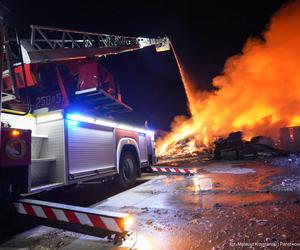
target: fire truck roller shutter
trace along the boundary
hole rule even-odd
[[[136,178],[136,177],[140,175],[140,154],[137,142],[133,139],[129,138],[122,138],[119,142],[117,149],[117,168],[118,174],[116,178],[115,179],[116,184],[122,188],[127,188],[131,187],[135,184]]]

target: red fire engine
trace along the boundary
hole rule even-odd
[[[113,114],[132,111],[131,107],[122,102],[118,84],[111,73],[99,63],[99,57],[137,50],[150,46],[155,46],[157,51],[169,50],[169,41],[167,37],[153,39],[138,37],[130,37],[52,28],[37,26],[31,26],[31,39],[17,39],[13,41],[8,39],[6,27],[2,24],[0,46],[4,48],[4,53],[1,53],[1,62],[3,66],[1,102],[1,119],[0,200],[6,200],[15,197],[22,193],[32,193],[99,178],[114,179],[121,187],[129,187],[133,185],[142,168],[146,167],[155,162],[154,137],[153,131],[125,124],[109,119]]]

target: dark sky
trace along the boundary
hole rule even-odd
[[[211,0],[193,1],[128,1],[56,0],[4,0],[0,1],[11,11],[11,23],[16,26],[23,36],[29,36],[28,26],[31,24],[123,35],[151,37],[166,35],[170,37],[177,52],[188,71],[197,82],[200,89],[210,89],[210,82],[213,77],[221,73],[226,58],[240,52],[246,39],[250,36],[259,36],[268,22],[271,15],[288,1],[276,0],[215,1]],[[175,60],[171,52],[156,53],[154,48],[147,48],[139,51],[115,56],[111,56],[101,60],[106,67],[110,70],[120,83],[124,102],[132,107],[135,111],[117,118],[139,125],[143,124],[144,120],[148,120],[150,127],[157,129],[159,128],[167,130],[174,116],[179,114],[187,115],[186,99]]]

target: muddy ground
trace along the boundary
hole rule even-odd
[[[130,213],[134,216],[135,222],[131,230],[134,232],[122,246],[114,246],[105,239],[98,238],[41,226],[35,227],[25,226],[15,227],[9,235],[5,230],[5,224],[1,223],[1,234],[6,236],[2,241],[0,249],[133,249],[268,249],[300,249],[300,167],[296,164],[284,164],[288,159],[279,160],[281,164],[275,164],[278,159],[256,162],[222,162],[204,161],[197,159],[192,159],[169,163],[168,165],[195,168],[198,172],[193,176],[185,176],[146,174],[135,188],[122,192],[109,187],[109,192],[106,184],[79,186],[46,194],[41,194],[34,198],[61,202],[72,203],[76,205],[91,206],[104,210],[120,211]],[[72,193],[76,193],[76,197],[70,198]]]

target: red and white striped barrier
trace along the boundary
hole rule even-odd
[[[194,174],[196,171],[192,169],[185,168],[171,167],[152,166],[151,165],[151,169],[153,172],[168,173],[172,173],[189,174]]]
[[[100,229],[118,233],[122,233],[126,232],[125,227],[125,222],[127,214],[112,212],[102,211],[97,209],[91,208],[87,208],[62,204],[55,203],[36,200],[26,199],[22,199],[13,203],[18,213],[21,214],[45,219],[53,221],[64,222],[87,226]]]

